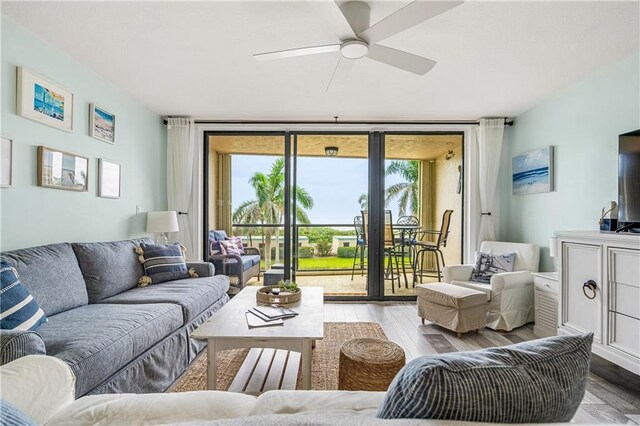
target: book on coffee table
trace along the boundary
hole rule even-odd
[[[284,323],[283,319],[278,319],[270,321],[266,321],[256,315],[252,311],[247,311],[245,314],[247,322],[249,328],[264,327],[268,326],[283,325]]]
[[[262,316],[272,320],[275,319],[281,319],[293,317],[298,315],[298,313],[288,308],[283,307],[269,306],[264,306],[256,306],[250,309],[257,312],[262,315]]]

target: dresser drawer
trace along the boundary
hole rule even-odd
[[[534,276],[534,285],[536,290],[555,293],[558,294],[559,290],[559,286],[556,280],[549,279],[545,277],[538,276]]]

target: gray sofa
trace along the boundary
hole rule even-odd
[[[76,377],[76,398],[88,394],[115,393],[143,393],[164,391],[185,371],[189,364],[205,346],[206,342],[190,339],[189,334],[228,301],[229,278],[222,275],[215,276],[213,264],[207,263],[188,263],[188,267],[195,268],[200,278],[189,278],[138,288],[137,281],[145,273],[133,250],[140,242],[153,243],[148,238],[113,242],[91,243],[62,243],[5,252],[1,255],[17,269],[21,281],[29,290],[48,317],[48,321],[34,332],[2,330],[0,345],[0,356],[3,364],[21,356],[32,354],[47,354],[62,359],[70,366]]]

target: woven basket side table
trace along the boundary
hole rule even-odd
[[[338,389],[356,391],[386,391],[394,377],[405,364],[405,354],[402,348],[393,342],[385,340],[367,338],[351,339],[344,343],[340,350],[339,363],[339,378]]]

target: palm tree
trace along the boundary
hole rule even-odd
[[[395,160],[390,163],[385,172],[386,176],[397,174],[404,178],[405,182],[402,182],[392,185],[386,189],[385,200],[385,208],[393,199],[398,198],[399,212],[400,216],[407,214],[407,207],[411,215],[416,215],[418,211],[419,199],[419,187],[418,183],[419,171],[419,161],[415,160],[405,161],[399,160]],[[368,194],[361,194],[357,200],[363,210],[368,208]]]
[[[233,222],[241,223],[281,224],[284,214],[284,202],[285,198],[284,183],[284,160],[281,156],[275,160],[268,174],[257,172],[250,178],[249,182],[255,191],[256,199],[243,202],[233,213]],[[296,187],[296,204],[298,223],[310,223],[306,209],[311,209],[314,203],[312,198],[304,188]],[[264,227],[265,257],[265,267],[269,270],[271,263],[271,238],[275,230],[277,246],[276,251],[276,261],[279,261],[279,227]]]
[[[392,200],[398,198],[399,216],[407,214],[407,208],[410,214],[416,215],[419,207],[419,186],[418,182],[419,176],[419,161],[415,160],[405,161],[393,160],[386,169],[385,175],[400,175],[405,181],[390,186],[386,190],[386,196],[385,203],[387,204]]]

